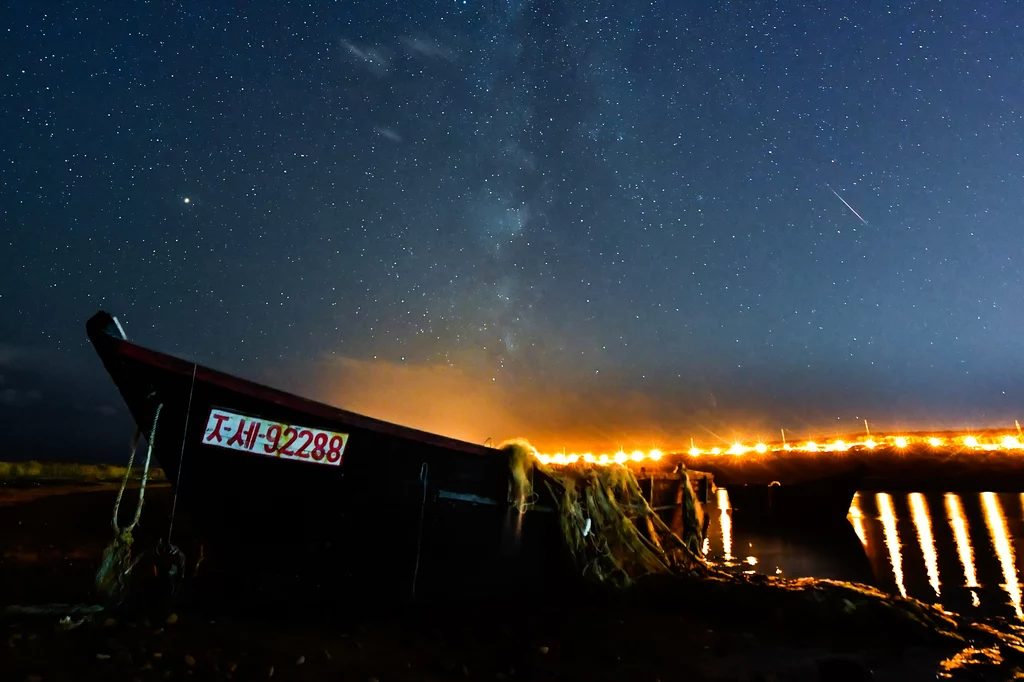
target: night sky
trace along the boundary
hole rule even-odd
[[[708,2],[411,0],[399,3],[7,3],[0,52],[0,405],[7,455],[122,458],[132,429],[125,409],[85,337],[84,322],[99,308],[118,316],[133,341],[346,408],[479,442],[523,435],[548,448],[667,447],[724,438],[855,431],[866,417],[880,429],[946,425],[1002,426],[1024,416],[1024,86],[1024,7],[1018,2]]]

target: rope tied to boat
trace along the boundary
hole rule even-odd
[[[146,458],[141,477],[138,501],[133,519],[129,525],[122,529],[118,521],[120,505],[130,477],[138,444],[138,431],[133,439],[133,444],[124,476],[114,506],[112,523],[114,538],[104,551],[103,558],[95,580],[97,590],[108,599],[116,603],[121,601],[126,585],[126,579],[139,559],[132,561],[131,548],[133,541],[132,532],[139,522],[144,504],[145,489],[152,457],[158,421],[164,404],[160,403],[156,409],[148,441]]]

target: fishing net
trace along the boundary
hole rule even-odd
[[[683,520],[682,537],[671,529],[645,499],[636,476],[628,467],[601,465],[580,460],[569,465],[551,466],[540,463],[532,447],[524,441],[514,441],[503,446],[509,457],[517,506],[530,504],[538,498],[538,482],[556,503],[563,544],[573,564],[584,578],[603,584],[626,587],[646,575],[694,574],[703,575],[708,569],[702,554],[703,514],[684,469],[681,482]]]
[[[884,593],[870,586],[812,578],[793,579],[755,574],[731,574],[708,564],[703,555],[703,512],[686,475],[681,482],[683,522],[681,532],[674,532],[658,515],[642,494],[638,480],[629,468],[577,461],[571,464],[553,466],[542,463],[526,441],[514,441],[501,446],[510,459],[515,505],[519,510],[553,503],[556,507],[563,545],[576,570],[589,582],[614,588],[637,586],[630,592],[640,599],[649,599],[660,607],[714,614],[730,623],[755,621],[767,617],[796,632],[824,632],[871,638],[883,631],[908,642],[942,642],[955,646],[969,640],[991,638],[977,624],[932,605]],[[1024,662],[1024,640],[1002,628],[996,636],[1015,643]]]

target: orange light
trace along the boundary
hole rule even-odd
[[[892,448],[901,450],[913,445],[927,445],[938,451],[959,444],[976,452],[1005,452],[1024,453],[1024,435],[1010,432],[1005,435],[984,435],[979,437],[971,435],[930,436],[916,432],[906,436],[880,435],[881,440],[876,442],[870,433],[865,435],[865,439],[852,442],[837,440],[820,443],[810,440],[802,444],[792,444],[786,441],[771,443],[759,442],[749,445],[737,440],[727,447],[700,448],[690,438],[690,449],[668,451],[695,457],[705,454],[742,456],[752,452],[762,456],[797,451],[810,453],[833,452],[844,452],[854,449]],[[567,454],[563,452],[551,454],[535,453],[538,463],[546,465],[571,465],[581,462],[603,465],[655,462],[670,456],[658,449],[652,449],[648,451],[636,450],[629,452],[621,450],[613,454]]]

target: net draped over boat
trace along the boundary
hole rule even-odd
[[[703,511],[687,478],[682,481],[684,521],[681,536],[665,525],[642,494],[638,480],[628,467],[603,465],[582,461],[556,466],[544,465],[527,442],[519,440],[501,445],[510,462],[514,504],[522,511],[541,499],[535,487],[544,486],[557,504],[563,544],[571,561],[586,581],[612,587],[645,586],[638,592],[666,607],[677,602],[680,609],[713,610],[737,621],[770,616],[782,623],[808,625],[845,636],[876,636],[881,629],[907,642],[938,642],[958,647],[969,641],[995,640],[1012,646],[1002,652],[1024,662],[1024,640],[1015,633],[973,623],[940,607],[884,593],[869,586],[833,580],[727,573],[706,562],[702,552]]]
[[[563,544],[572,562],[585,578],[601,583],[626,587],[646,575],[694,574],[703,575],[708,569],[701,550],[703,512],[683,469],[682,492],[683,529],[681,537],[661,519],[642,494],[638,480],[629,467],[601,465],[580,460],[569,465],[549,466],[540,462],[531,446],[522,440],[502,445],[509,457],[517,505],[526,505],[537,497],[534,486],[543,485],[557,504]],[[534,471],[532,487],[530,473],[531,467]]]

